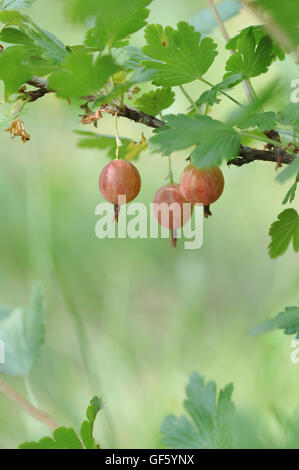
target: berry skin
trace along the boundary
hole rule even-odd
[[[118,205],[118,196],[126,196],[126,202],[129,202],[136,198],[141,188],[141,180],[140,175],[136,167],[128,161],[120,159],[115,159],[106,165],[102,171],[99,178],[99,184],[100,190],[104,198],[115,205]]]
[[[182,173],[180,183],[180,188],[181,192],[186,199],[188,201],[193,204],[201,203],[205,206],[208,206],[217,200],[222,194],[224,186],[224,178],[221,170],[216,165],[210,168],[200,169],[191,164],[189,164]]]
[[[154,205],[154,214],[160,225],[161,225],[171,230],[175,230],[180,227],[181,227],[190,219],[192,214],[193,206],[191,206],[184,214],[183,208],[183,204],[188,204],[188,201],[185,199],[180,190],[180,185],[173,183],[164,186],[158,189],[154,197],[153,202],[158,204],[163,203],[168,204],[164,208],[160,207],[160,211],[158,205]],[[173,203],[177,203],[179,205],[172,210],[169,206]],[[166,217],[168,213],[169,217]]]

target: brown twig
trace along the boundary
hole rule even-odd
[[[165,123],[163,121],[145,113],[125,105],[123,106],[118,106],[109,104],[105,104],[101,106],[100,111],[108,113],[115,116],[116,112],[119,117],[123,117],[128,119],[145,125],[149,127],[156,128],[162,128]]]
[[[0,378],[0,391],[5,395],[12,401],[29,414],[34,418],[39,421],[47,427],[52,431],[59,427],[59,425],[53,421],[51,417],[44,412],[38,409],[32,405],[25,399]]]
[[[287,164],[291,163],[296,156],[296,149],[293,155],[289,153],[285,150],[278,147],[261,150],[243,146],[240,146],[239,156],[228,161],[228,165],[242,166],[243,165],[258,160]],[[122,106],[118,106],[114,104],[103,104],[100,108],[99,112],[105,112],[112,115],[117,114],[119,116],[147,126],[153,128],[160,128],[164,126],[164,121],[128,106],[124,105]],[[48,93],[56,91],[48,89],[47,81],[38,77],[33,77],[28,83],[42,89],[46,88]],[[90,102],[98,100],[98,95],[94,94],[83,98]],[[279,134],[278,137],[274,139],[279,141]]]
[[[239,152],[239,157],[233,158],[228,161],[226,165],[231,165],[240,166],[259,160],[259,161],[278,162],[285,164],[290,164],[294,160],[295,156],[280,148],[276,148],[271,150],[264,150],[249,148],[251,147],[241,146]]]

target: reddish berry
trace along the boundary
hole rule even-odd
[[[102,171],[99,178],[99,184],[100,190],[105,199],[116,205],[118,204],[118,196],[126,196],[126,202],[129,202],[136,198],[141,188],[141,180],[140,175],[136,167],[128,161],[119,159],[115,159],[106,165]]]
[[[191,206],[181,193],[179,184],[172,183],[159,188],[154,197],[154,214],[159,223],[163,226],[173,231],[182,226],[191,218],[193,206]],[[188,204],[186,205],[184,211],[184,204]],[[172,203],[177,203],[172,206]]]
[[[224,186],[224,180],[222,172],[218,166],[214,166],[211,168],[198,168],[193,165],[188,165],[183,172],[181,178],[180,188],[183,195],[191,204],[202,203],[205,207],[216,201],[221,196]]]

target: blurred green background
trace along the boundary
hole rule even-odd
[[[290,305],[298,303],[299,270],[297,256],[290,250],[281,258],[270,260],[267,253],[269,227],[282,209],[281,202],[288,188],[275,182],[274,165],[260,162],[239,168],[223,166],[226,185],[222,198],[213,206],[213,216],[204,222],[204,246],[198,251],[184,250],[181,241],[177,249],[171,249],[169,240],[100,240],[95,237],[94,229],[97,218],[94,213],[96,205],[103,200],[97,182],[100,171],[107,162],[104,152],[77,149],[74,129],[94,130],[79,123],[80,109],[49,95],[27,107],[24,122],[32,140],[25,145],[3,133],[0,142],[0,304],[21,305],[26,303],[33,281],[40,280],[45,290],[48,307],[47,338],[42,356],[31,375],[31,382],[40,407],[63,425],[79,426],[90,398],[96,392],[108,405],[96,422],[96,435],[103,448],[153,448],[162,446],[159,429],[165,414],[182,412],[184,389],[190,372],[196,369],[221,386],[231,381],[235,383],[234,400],[244,423],[244,446],[297,446],[287,435],[298,409],[299,366],[290,362],[291,339],[280,332],[257,338],[248,336],[247,332],[250,327]],[[41,438],[48,430],[18,409],[0,394],[0,448],[15,448],[22,441]],[[54,33],[67,44],[80,44],[84,36],[84,28],[67,22],[64,14],[65,0],[38,0],[29,13],[39,25]],[[187,20],[207,4],[203,0],[153,0],[149,22],[173,25],[180,20]],[[142,189],[137,201],[150,203],[157,188],[164,184],[167,173],[167,159],[145,151],[136,164],[142,176]],[[283,75],[287,91],[273,96],[266,108],[275,110],[289,101],[289,84],[296,76],[296,69],[289,58],[282,63],[275,63],[267,74],[252,81],[257,91]],[[228,55],[219,31],[212,34],[219,46],[220,53],[206,78],[216,83],[221,80]],[[139,141],[142,131],[148,138],[152,130],[120,118],[120,134]],[[244,11],[226,23],[231,36],[247,25],[258,23],[251,13]],[[227,99],[214,109],[213,118],[225,118],[234,108]],[[114,132],[113,117],[106,116],[100,121],[98,132],[109,135]],[[185,165],[186,152],[180,152],[173,157],[176,180]],[[176,88],[177,99],[170,112],[185,112],[189,104]],[[22,379],[10,377],[6,381],[26,397],[27,392]],[[206,89],[203,84],[194,83],[185,87],[195,99]],[[240,85],[232,94],[245,103],[247,99]],[[144,36],[142,31],[133,37],[133,44],[142,45]]]

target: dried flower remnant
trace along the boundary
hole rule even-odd
[[[12,138],[17,137],[21,137],[23,143],[25,143],[30,140],[30,136],[25,130],[23,121],[19,119],[15,119],[9,128],[5,129],[5,131],[11,133],[12,137]]]
[[[97,122],[100,118],[101,120],[103,116],[100,110],[99,110],[94,113],[92,113],[88,107],[88,104],[86,107],[83,105],[82,104],[81,109],[83,109],[86,111],[83,117],[81,114],[81,123],[84,124],[90,124],[94,123],[96,125]]]

